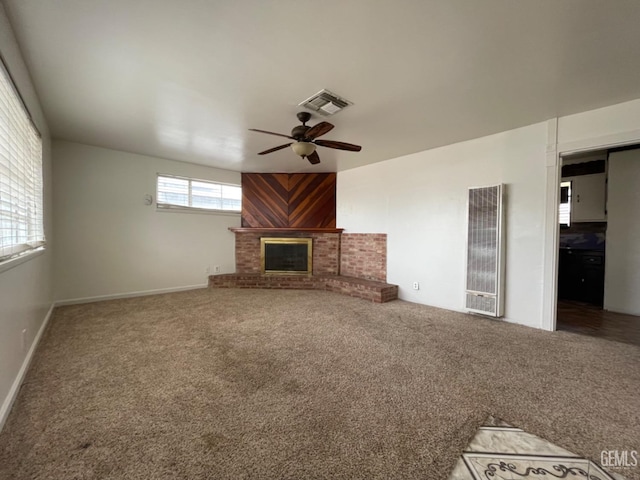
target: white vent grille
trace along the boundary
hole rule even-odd
[[[496,298],[493,296],[484,296],[477,294],[467,293],[466,304],[466,308],[475,312],[479,312],[489,314],[496,311]]]
[[[474,188],[469,189],[468,210],[467,266],[466,287],[466,308],[471,311],[498,317],[502,315],[502,300],[503,260],[504,256],[502,218],[503,214],[502,201],[502,185]]]
[[[304,101],[299,104],[299,105],[314,111],[325,116],[330,116],[353,104],[353,103],[325,89],[324,89]]]

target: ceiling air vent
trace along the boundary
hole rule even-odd
[[[340,97],[325,89],[324,89],[299,104],[299,105],[314,111],[325,116],[329,116],[339,112],[353,103],[345,99]]]

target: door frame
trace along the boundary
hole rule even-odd
[[[546,191],[544,233],[543,296],[541,328],[550,331],[555,331],[557,327],[557,308],[559,240],[559,221],[558,217],[559,209],[562,157],[578,153],[584,153],[595,150],[601,150],[627,146],[640,143],[640,129],[622,133],[591,138],[562,144],[558,144],[558,118],[547,120],[546,181]]]

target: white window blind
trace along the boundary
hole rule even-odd
[[[235,212],[241,212],[241,186],[222,184],[201,180],[165,175],[158,175],[157,182],[157,208],[175,208]]]
[[[29,116],[17,92],[7,71],[0,61],[0,263],[43,246],[45,241],[43,222],[42,141]]]

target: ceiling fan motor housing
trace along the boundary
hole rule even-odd
[[[306,133],[309,129],[311,127],[304,125],[300,125],[295,127],[294,127],[291,132],[291,136],[298,140],[299,140],[305,137]]]

